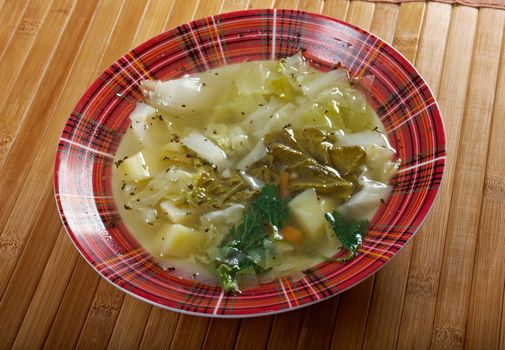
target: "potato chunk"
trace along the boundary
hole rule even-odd
[[[205,246],[207,240],[207,236],[204,233],[179,224],[166,224],[161,227],[160,231],[160,238],[162,241],[160,252],[160,256],[165,256],[180,258],[186,258],[202,250]]]
[[[316,193],[314,189],[308,189],[298,195],[288,203],[290,214],[293,218],[295,222],[303,231],[307,238],[314,240],[318,240],[323,237],[325,228],[324,229],[325,221],[324,214],[319,204]]]
[[[133,155],[123,160],[119,168],[124,181],[126,182],[130,182],[132,181],[137,182],[151,177],[146,161],[142,152],[138,152]]]

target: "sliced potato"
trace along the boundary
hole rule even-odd
[[[325,228],[324,229],[325,221],[324,214],[318,201],[316,191],[313,189],[308,189],[298,195],[288,203],[290,214],[293,218],[295,222],[303,231],[306,236],[311,240],[319,240],[324,236]]]
[[[339,201],[329,196],[321,196],[319,200],[319,204],[321,209],[324,213],[330,212],[336,209],[339,205]]]
[[[145,149],[141,152],[143,152],[143,156],[149,172],[152,178],[162,171],[164,171],[167,169],[168,165],[166,161],[163,161],[162,157],[161,157],[154,152],[147,150],[149,149]]]
[[[186,258],[202,250],[205,246],[208,237],[202,232],[179,224],[165,224],[160,229],[159,234],[159,238],[162,242],[160,246],[160,256],[166,256],[180,258]]]
[[[120,172],[125,182],[136,182],[147,179],[151,177],[146,161],[142,152],[138,152],[133,155],[127,158],[122,161],[119,167]]]

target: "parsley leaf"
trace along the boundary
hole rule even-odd
[[[262,273],[269,269],[269,260],[272,255],[272,246],[269,236],[283,228],[288,218],[287,200],[279,198],[276,185],[267,185],[262,190],[258,198],[245,210],[242,222],[236,226],[232,227],[216,251],[216,272],[221,287],[227,292],[240,292],[237,280],[238,275],[248,273]]]
[[[286,223],[289,213],[288,214],[287,200],[279,197],[276,185],[268,185],[263,188],[261,193],[259,197],[252,203],[252,207],[258,211],[267,222],[276,228],[281,229]]]
[[[368,220],[356,220],[345,216],[334,210],[332,213],[326,213],[325,216],[326,220],[330,223],[336,236],[341,242],[345,248],[349,251],[349,255],[343,258],[337,260],[341,262],[348,261],[357,255],[360,246],[367,231],[368,225]]]

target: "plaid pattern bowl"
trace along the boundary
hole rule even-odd
[[[242,317],[277,313],[309,305],[345,291],[373,274],[391,259],[417,231],[433,205],[442,177],[445,159],[445,140],[443,124],[437,104],[427,84],[408,61],[398,52],[376,36],[344,22],[311,13],[276,9],[241,11],[199,19],[163,33],[127,53],[101,74],[80,100],[71,114],[59,140],[56,159],[54,181],[56,198],[62,220],[72,241],[81,254],[101,276],[122,290],[140,299],[171,310],[192,314],[222,317]],[[369,101],[386,127],[387,137],[403,162],[393,182],[394,189],[390,199],[382,205],[372,221],[358,257],[345,264],[325,262],[313,267],[300,279],[285,277],[246,291],[239,295],[226,295],[218,288],[178,278],[159,267],[128,231],[122,222],[112,197],[111,176],[114,154],[123,135],[129,126],[128,116],[142,95],[139,82],[145,79],[171,79],[189,73],[247,60],[279,59],[300,51],[317,63],[321,70],[343,65],[354,78],[362,77]]]

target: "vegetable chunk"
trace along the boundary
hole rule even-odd
[[[324,227],[325,223],[324,214],[321,209],[318,201],[316,191],[313,189],[307,189],[294,198],[288,205],[290,214],[299,227],[309,236],[308,238],[312,240],[319,240],[324,234]]]
[[[142,152],[138,152],[133,155],[123,160],[119,166],[125,182],[135,182],[147,179],[151,177],[146,161]]]
[[[204,248],[207,238],[203,232],[178,224],[166,224],[160,228],[160,235],[162,242],[160,252],[161,256],[165,256],[181,258],[186,258],[200,251]]]
[[[187,212],[185,209],[179,208],[175,205],[173,201],[168,200],[160,203],[160,207],[162,211],[172,223],[184,223],[188,218]]]

